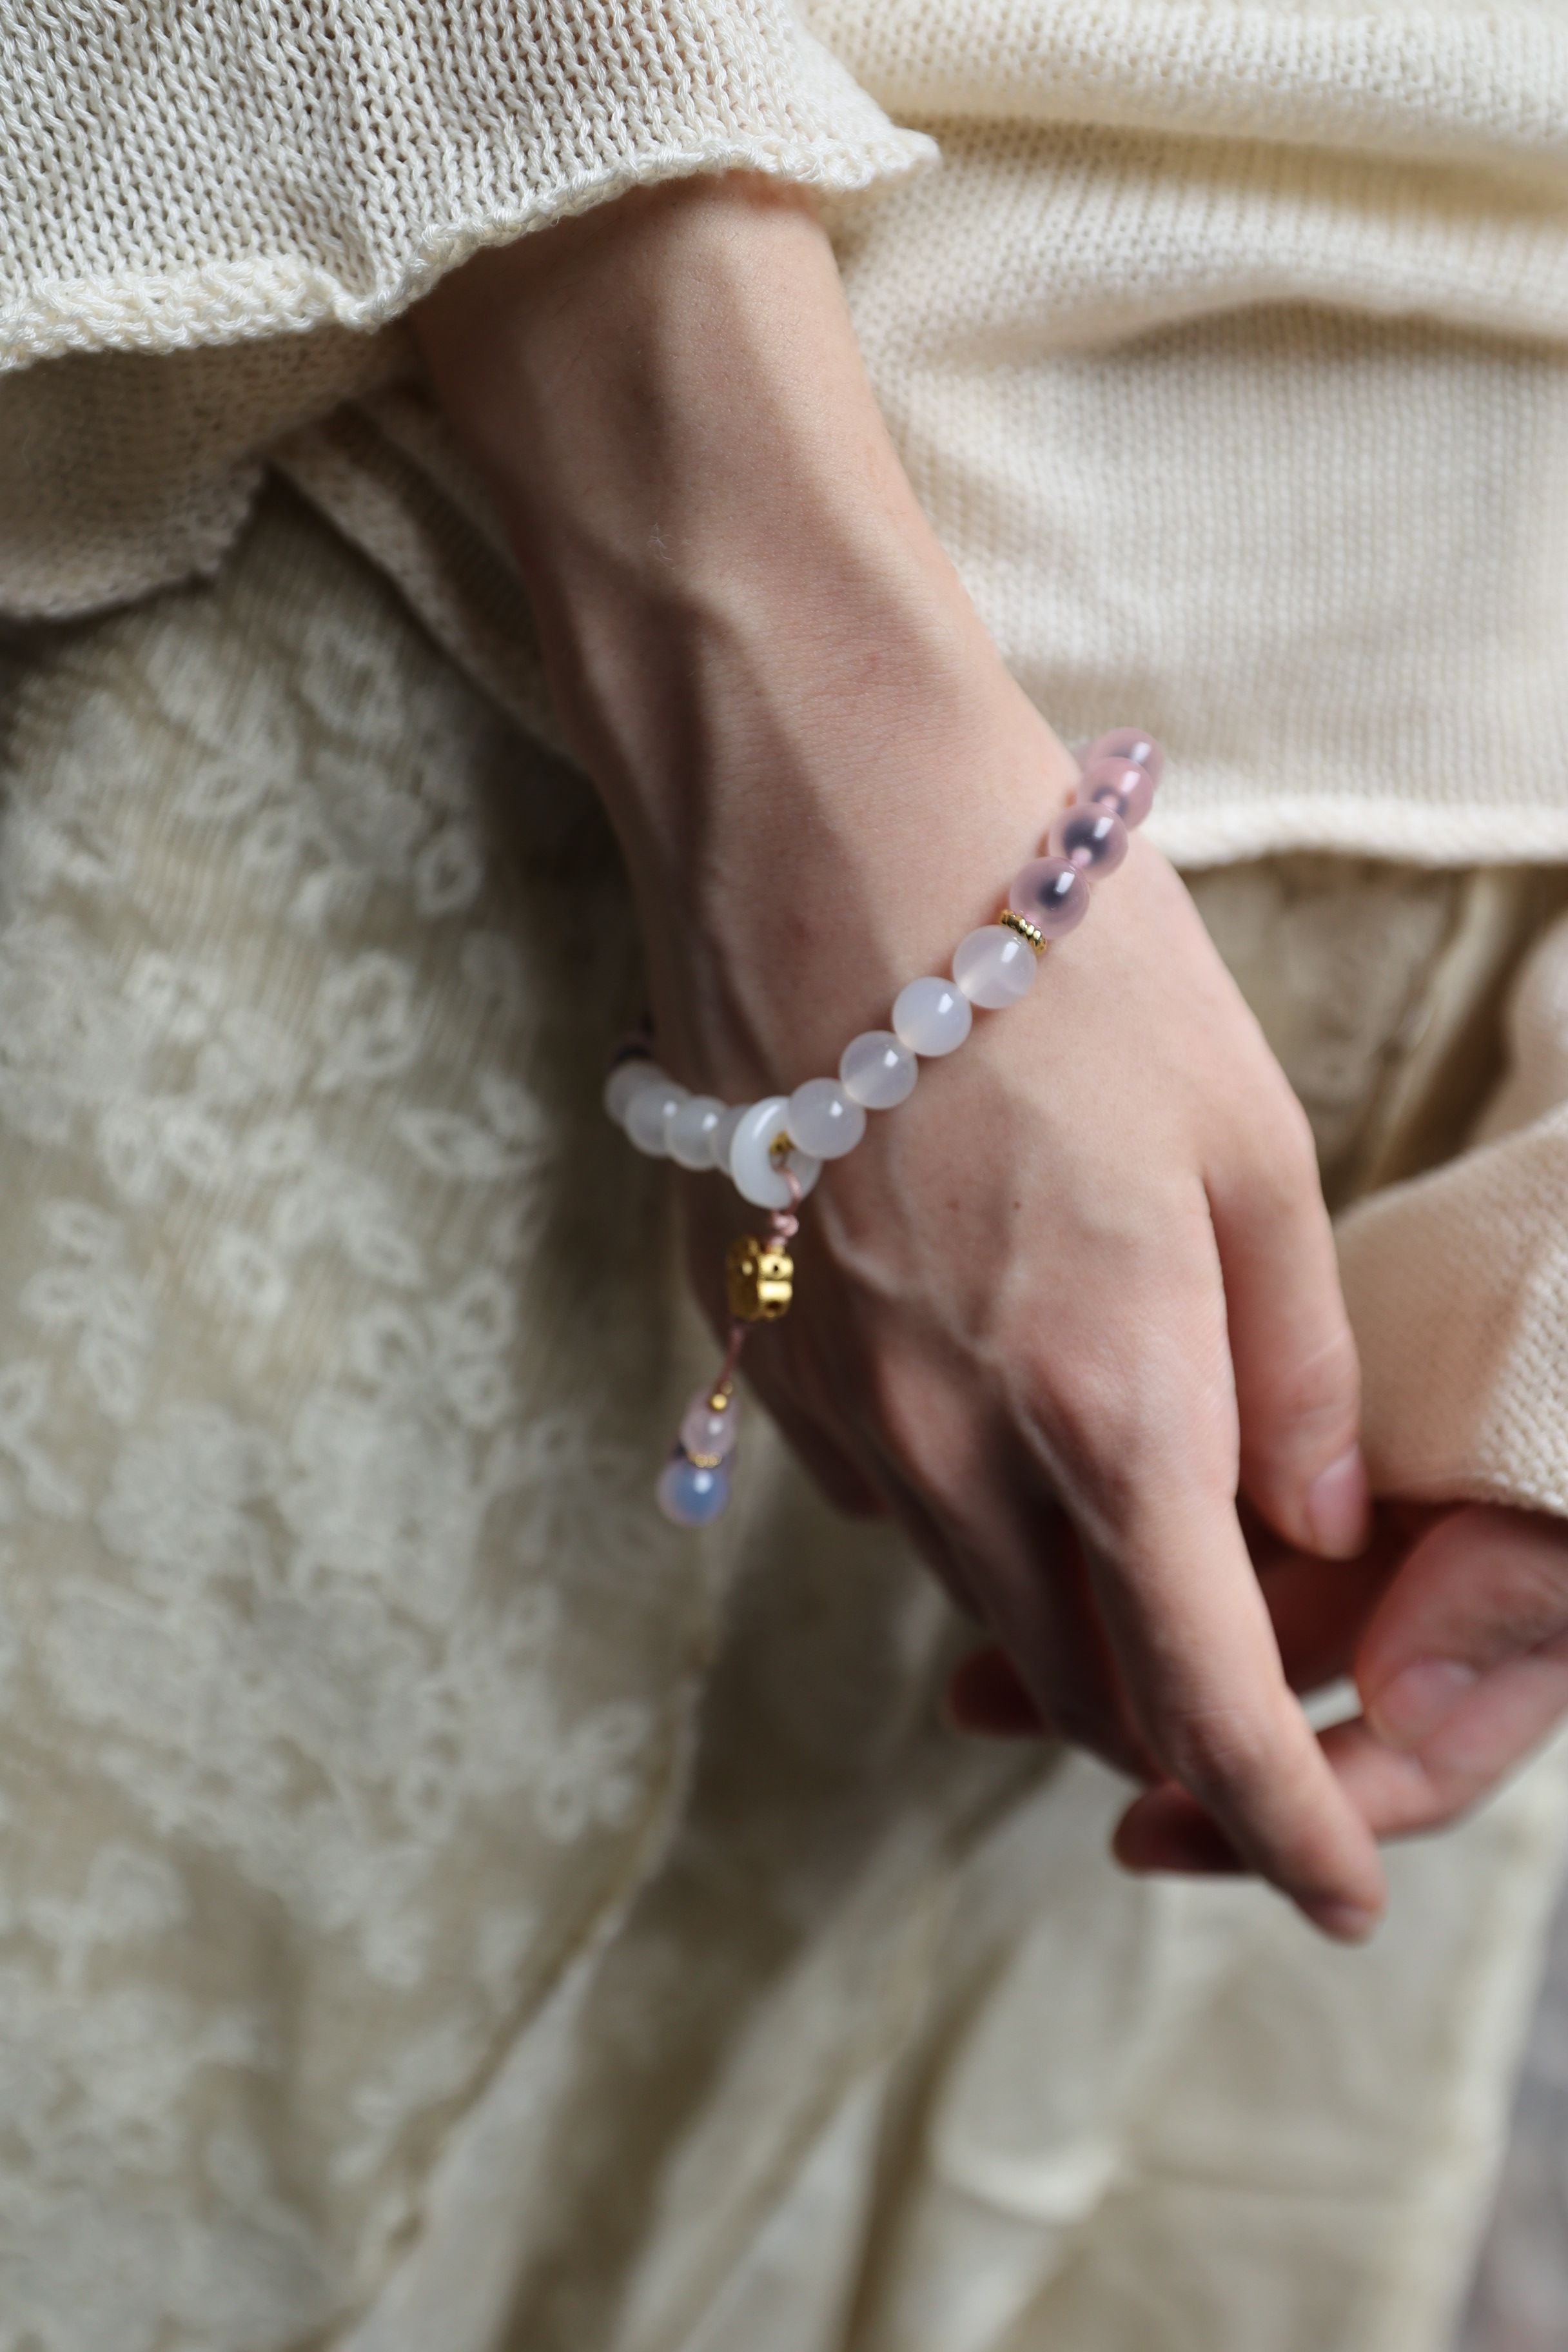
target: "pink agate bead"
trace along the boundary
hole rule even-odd
[[[700,1466],[713,1466],[725,1459],[733,1449],[738,1433],[738,1412],[732,1397],[721,1408],[712,1405],[712,1391],[701,1390],[691,1399],[680,1425],[679,1441],[688,1456]]]
[[[1134,761],[1115,758],[1094,758],[1087,764],[1079,782],[1077,797],[1079,803],[1108,805],[1129,829],[1143,822],[1152,804],[1154,786],[1147,770]]]
[[[1088,749],[1083,765],[1103,759],[1129,760],[1145,770],[1152,788],[1158,785],[1163,771],[1164,752],[1160,743],[1144,730],[1133,728],[1113,730],[1097,739]]]
[[[1062,938],[1076,928],[1089,910],[1090,893],[1079,869],[1060,856],[1050,856],[1031,861],[1014,877],[1009,902],[1013,910],[1027,918],[1048,940]]]
[[[1090,880],[1098,880],[1116,870],[1127,856],[1131,836],[1117,812],[1106,802],[1078,803],[1059,814],[1049,829],[1048,845],[1051,852],[1075,866]]]

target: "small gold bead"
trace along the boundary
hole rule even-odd
[[[1037,956],[1045,953],[1049,943],[1044,934],[1029,920],[1010,908],[1004,908],[997,917],[998,923],[1010,929],[1028,944]]]
[[[787,1311],[793,1297],[794,1262],[786,1251],[747,1234],[731,1243],[726,1260],[726,1286],[729,1312],[735,1319],[748,1323],[779,1318]]]

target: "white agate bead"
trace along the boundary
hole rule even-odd
[[[963,1043],[973,1024],[970,1002],[954,982],[926,976],[908,982],[895,1000],[891,1016],[893,1029],[901,1042],[915,1053],[929,1058],[949,1054]]]
[[[1035,950],[1011,929],[1000,924],[984,925],[966,935],[952,957],[953,978],[970,1003],[984,1009],[1002,1009],[1019,1001],[1034,983],[1037,959]]]
[[[869,1110],[886,1110],[903,1103],[913,1090],[919,1075],[916,1055],[889,1030],[861,1032],[845,1049],[839,1066],[839,1080],[851,1100]]]
[[[646,1081],[631,1097],[625,1118],[626,1131],[636,1147],[648,1157],[663,1157],[668,1155],[667,1122],[688,1097],[688,1091],[650,1065]]]
[[[693,1095],[682,1102],[668,1121],[667,1138],[668,1154],[679,1165],[689,1170],[709,1169],[713,1165],[713,1138],[726,1108],[718,1098]]]
[[[850,1151],[862,1139],[866,1125],[866,1109],[852,1100],[839,1082],[817,1077],[798,1087],[789,1098],[786,1126],[793,1141],[809,1155],[823,1160],[836,1159]]]
[[[714,1129],[710,1139],[710,1162],[713,1167],[727,1173],[730,1170],[731,1147],[736,1129],[750,1106],[742,1103],[724,1110]]]
[[[653,1066],[646,1056],[637,1055],[617,1063],[609,1074],[603,1090],[602,1099],[606,1114],[618,1125],[623,1125],[633,1096],[646,1082]]]
[[[772,1159],[772,1145],[787,1129],[788,1098],[774,1095],[747,1108],[735,1129],[730,1154],[730,1173],[739,1193],[751,1203],[771,1210],[790,1208],[791,1188]],[[799,1150],[790,1154],[790,1167],[803,1197],[812,1189],[820,1172],[821,1161]]]

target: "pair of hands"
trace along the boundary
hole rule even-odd
[[[1568,1532],[1560,1522],[1508,1508],[1380,1506],[1371,1545],[1358,1560],[1328,1564],[1254,1528],[1254,1557],[1288,1676],[1295,1689],[1309,1693],[1347,1675],[1354,1678],[1363,1714],[1325,1732],[1320,1744],[1342,1784],[1378,1839],[1413,1834],[1451,1824],[1499,1785],[1568,1712]],[[1244,1867],[1237,1850],[1184,1790],[1156,1779],[1123,1816],[1115,1843],[1130,1868],[1226,1873]],[[963,1664],[950,1686],[949,1709],[960,1727],[994,1737],[1037,1737],[1052,1728],[1003,1652],[987,1646]]]
[[[1258,1870],[1333,1936],[1367,1934],[1384,1899],[1377,1836],[1447,1819],[1521,1752],[1568,1699],[1541,1633],[1568,1577],[1553,1530],[1498,1513],[1373,1523],[1359,1452],[1357,1366],[1306,1121],[1172,869],[1143,839],[1022,1004],[977,1026],[819,1187],[798,1250],[797,1304],[747,1360],[758,1389],[827,1492],[848,1508],[889,1510],[997,1645],[959,1677],[953,1712],[972,1727],[1058,1729],[1144,1780],[1117,1840],[1131,1866]],[[733,178],[639,194],[468,264],[416,317],[437,394],[490,481],[529,586],[561,716],[620,834],[640,906],[661,1060],[700,1091],[746,1100],[836,1067],[842,1045],[994,909],[1071,788],[1072,762],[1008,675],[917,505],[864,377],[826,238],[802,200]],[[735,1205],[714,1178],[688,1180],[694,1272],[712,1312]],[[1354,1663],[1372,1719],[1316,1739],[1295,1694]],[[1413,1707],[1458,1696],[1443,1734],[1415,1731]],[[1461,1694],[1459,1666],[1492,1669]]]

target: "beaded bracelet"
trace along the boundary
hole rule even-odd
[[[689,1403],[657,1490],[660,1509],[678,1525],[695,1528],[718,1517],[729,1499],[729,1464],[737,1434],[735,1374],[748,1326],[781,1317],[792,1302],[794,1268],[788,1246],[798,1228],[798,1210],[827,1160],[846,1156],[863,1139],[868,1112],[889,1110],[909,1098],[919,1076],[918,1063],[955,1051],[970,1033],[973,1009],[1003,1010],[1026,994],[1046,948],[1075,929],[1089,908],[1089,884],[1114,872],[1128,854],[1130,831],[1148,815],[1164,761],[1160,745],[1141,730],[1123,729],[1103,735],[1084,751],[1075,800],[1054,819],[1042,854],[1021,868],[997,919],[967,934],[953,955],[951,980],[925,976],[908,982],[893,1003],[890,1029],[863,1032],[844,1049],[837,1079],[813,1078],[784,1095],[731,1107],[674,1083],[651,1059],[647,1039],[633,1040],[618,1055],[604,1088],[605,1108],[639,1150],[692,1170],[722,1169],[747,1202],[770,1212],[767,1236],[743,1235],[731,1245],[725,1264],[730,1339],[719,1373]]]

